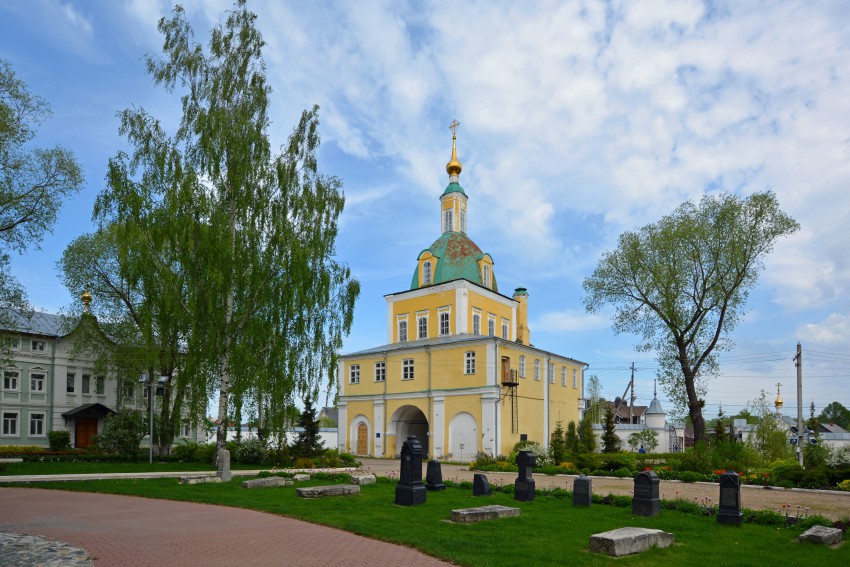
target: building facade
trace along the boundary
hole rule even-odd
[[[10,360],[3,366],[3,382],[0,391],[0,416],[2,423],[0,430],[0,445],[39,446],[47,447],[49,431],[66,430],[70,432],[72,447],[87,448],[92,443],[93,437],[102,431],[106,417],[122,407],[147,411],[149,389],[138,383],[119,385],[114,376],[96,373],[92,359],[74,350],[71,337],[83,319],[72,321],[60,315],[36,312],[30,318],[11,312],[6,318],[13,323],[2,334]],[[205,433],[202,428],[192,427],[186,419],[178,432],[178,438],[194,441],[204,441]],[[87,312],[82,316],[97,325],[96,319],[87,310],[91,297],[87,292],[83,297]]]
[[[439,216],[441,231],[439,238],[417,256],[410,289],[386,295],[387,344],[339,357],[337,371],[340,395],[338,410],[338,449],[360,455],[391,457],[398,455],[408,434],[417,436],[425,453],[435,458],[470,460],[478,453],[507,454],[522,438],[546,445],[557,420],[579,421],[583,405],[582,390],[585,364],[576,359],[537,348],[529,342],[527,289],[518,287],[509,297],[499,292],[492,256],[479,248],[466,234],[468,197],[458,182],[462,167],[457,158],[456,138],[453,134],[452,156],[446,167],[450,181],[440,198]]]

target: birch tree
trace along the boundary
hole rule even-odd
[[[359,286],[347,267],[334,258],[337,221],[345,203],[339,179],[319,173],[316,154],[319,144],[317,106],[303,112],[288,141],[277,154],[273,152],[268,137],[269,92],[262,55],[263,40],[255,25],[256,17],[241,0],[213,30],[207,48],[197,43],[183,9],[177,5],[171,18],[163,18],[157,26],[164,37],[162,57],[147,56],[146,67],[157,84],[180,94],[182,117],[174,134],[141,107],[120,112],[121,128],[133,150],[110,159],[107,187],[95,203],[95,218],[117,226],[120,256],[132,256],[140,242],[147,247],[145,255],[156,269],[180,271],[181,278],[172,278],[168,289],[185,323],[185,372],[195,380],[194,386],[219,395],[217,443],[223,449],[232,390],[243,396],[255,395],[270,413],[283,413],[286,399],[314,391],[349,329]]]

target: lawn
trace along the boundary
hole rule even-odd
[[[850,546],[833,549],[794,542],[801,529],[747,524],[737,527],[719,525],[714,517],[698,516],[667,510],[653,518],[634,517],[629,508],[595,504],[589,508],[574,508],[569,498],[539,495],[534,502],[515,502],[510,494],[496,493],[490,498],[472,497],[470,489],[452,488],[442,492],[428,492],[426,504],[410,507],[393,505],[395,484],[382,479],[378,484],[363,486],[360,495],[310,500],[297,498],[293,487],[246,490],[241,488],[241,479],[222,484],[180,485],[175,479],[115,480],[51,483],[38,486],[70,490],[112,493],[215,504],[259,510],[335,527],[369,537],[411,546],[437,557],[467,566],[542,565],[721,565],[752,566],[798,564],[810,566],[850,564]],[[658,528],[675,534],[676,544],[668,549],[654,549],[637,556],[615,559],[590,553],[587,548],[590,535],[625,526]],[[456,524],[449,522],[451,509],[497,504],[520,507],[522,516],[474,524]],[[330,481],[312,480],[304,485],[330,484]]]
[[[11,462],[5,463],[5,470],[0,472],[0,476],[21,475],[87,474],[113,473],[160,472],[199,471],[213,471],[217,469],[211,464],[196,462],[156,462],[150,464],[146,461],[134,463],[122,462],[59,462]],[[261,465],[240,465],[235,463],[230,467],[234,470],[254,470],[265,467]]]

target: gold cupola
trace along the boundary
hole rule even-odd
[[[90,305],[92,300],[92,296],[90,292],[86,289],[81,296],[81,300],[83,304],[84,313],[89,313]]]
[[[453,131],[452,142],[452,152],[450,161],[446,164],[446,170],[450,178],[450,183],[457,183],[462,169],[462,163],[457,159],[456,136],[456,129],[460,124],[457,120],[453,120],[449,128]]]
[[[777,383],[777,397],[775,401],[776,414],[780,416],[782,409],[783,405],[783,401],[780,393],[781,383]]]

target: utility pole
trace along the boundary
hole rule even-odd
[[[802,400],[802,350],[801,345],[798,341],[796,355],[794,359],[797,372],[797,440],[798,462],[801,467],[803,466],[803,423]]]
[[[634,392],[634,376],[635,368],[633,362],[631,365],[631,382],[630,380],[631,392],[630,408],[629,417],[629,423],[631,424],[633,423],[634,413],[635,393]]]

